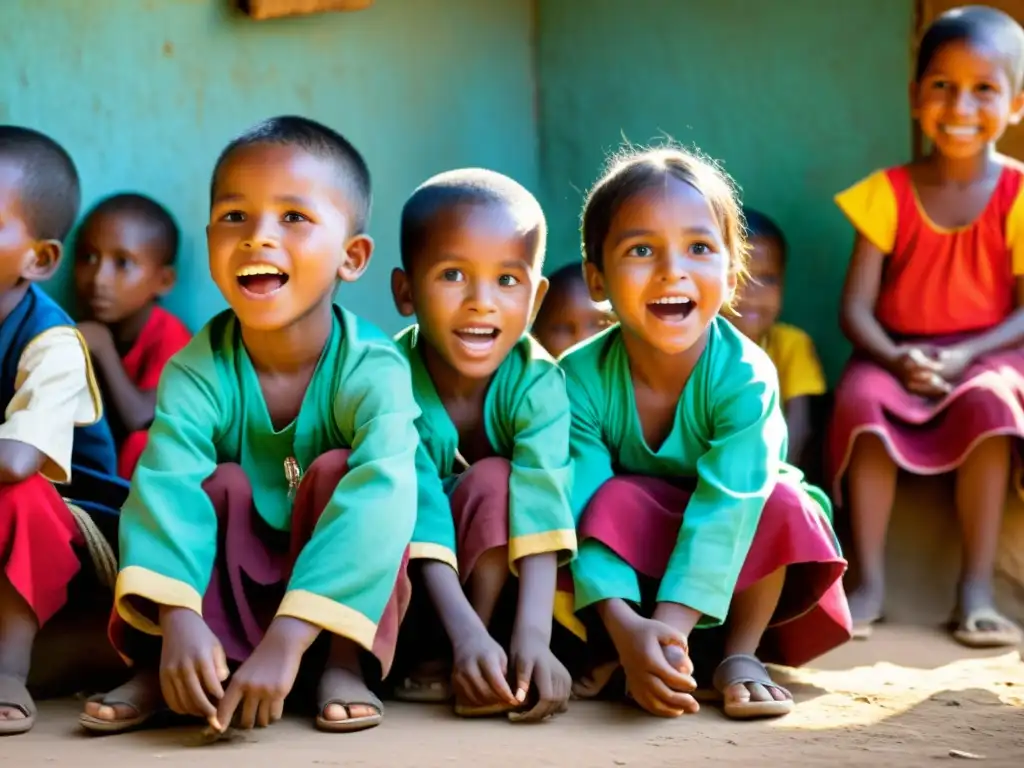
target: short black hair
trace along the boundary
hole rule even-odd
[[[719,226],[724,243],[729,252],[731,267],[741,280],[745,277],[748,251],[737,188],[731,177],[714,161],[695,151],[690,151],[674,145],[650,148],[628,146],[612,157],[603,175],[588,192],[581,217],[583,259],[603,271],[603,248],[614,218],[620,208],[628,199],[649,189],[664,184],[668,178],[675,178],[696,188],[707,201]]]
[[[941,48],[951,43],[966,42],[970,44],[992,46],[1004,59],[1014,92],[1019,92],[1024,84],[1024,30],[1016,20],[1004,12],[988,6],[972,5],[949,10],[937,17],[928,28],[921,39],[918,49],[915,74],[915,81],[920,82],[932,60]]]
[[[166,265],[174,264],[177,256],[180,240],[180,230],[174,218],[166,208],[150,197],[137,193],[119,193],[103,199],[94,206],[85,217],[84,222],[99,214],[116,214],[123,213],[139,217],[159,230],[160,236],[162,263]]]
[[[406,202],[402,210],[400,232],[400,249],[402,268],[408,271],[415,255],[421,248],[427,233],[439,214],[459,205],[495,205],[504,207],[514,218],[524,237],[530,238],[534,253],[534,266],[539,269],[543,266],[547,232],[546,219],[538,201],[525,187],[504,174],[480,168],[464,168],[441,173],[429,179],[417,188]]]
[[[332,162],[336,165],[344,188],[350,197],[353,208],[353,224],[356,233],[364,233],[368,223],[372,202],[371,174],[365,160],[359,152],[344,136],[330,128],[313,120],[298,116],[279,116],[262,121],[231,141],[219,155],[211,179],[211,202],[218,174],[222,166],[236,150],[259,144],[274,144],[297,147],[312,155]]]
[[[79,211],[81,196],[78,172],[71,157],[63,147],[47,135],[26,127],[0,124],[0,158],[12,160],[21,166],[24,174],[19,192],[20,201],[26,224],[33,238],[41,240],[55,240],[63,242],[72,228]]]
[[[746,229],[746,236],[748,241],[754,238],[759,237],[776,241],[780,247],[781,258],[784,266],[787,249],[787,241],[781,229],[774,220],[762,212],[749,208],[744,208],[743,211]]]
[[[582,266],[579,262],[573,262],[557,269],[548,276],[549,284],[549,293],[565,289],[576,284],[586,286],[586,282]]]

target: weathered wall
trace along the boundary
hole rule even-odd
[[[388,274],[397,261],[397,226],[401,204],[414,187],[433,173],[464,165],[485,165],[510,174],[535,191],[538,183],[532,54],[532,7],[522,0],[380,0],[368,11],[260,22],[230,13],[227,0],[2,0],[0,7],[0,119],[48,131],[71,151],[83,177],[85,204],[114,191],[139,190],[165,203],[179,219],[185,233],[179,286],[167,303],[195,328],[225,304],[208,277],[204,233],[208,210],[208,184],[214,158],[231,137],[258,120],[275,114],[296,113],[318,119],[346,134],[365,153],[375,178],[376,198],[371,230],[378,243],[377,255],[360,285],[342,290],[339,300],[392,331],[400,327],[389,296]],[[66,299],[66,272],[47,289]]]
[[[785,0],[538,0],[538,80],[540,84],[541,150],[544,199],[552,225],[551,262],[564,263],[579,257],[578,218],[584,191],[597,175],[607,153],[625,138],[640,144],[667,134],[686,144],[694,143],[722,162],[743,187],[745,201],[779,221],[792,245],[784,317],[807,328],[814,336],[829,373],[835,377],[849,350],[837,327],[837,302],[853,234],[831,202],[833,194],[878,167],[907,160],[911,153],[907,82],[913,14],[911,0]]]

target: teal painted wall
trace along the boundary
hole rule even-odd
[[[640,144],[668,134],[719,159],[744,189],[744,201],[777,219],[791,243],[784,317],[812,332],[829,373],[835,378],[849,350],[837,327],[837,304],[853,234],[831,202],[833,194],[876,168],[910,159],[911,142],[907,89],[913,16],[910,0],[538,0],[538,70],[543,198],[551,225],[549,260],[553,266],[579,257],[578,218],[584,192],[598,174],[606,154],[625,138]]]
[[[208,181],[214,159],[230,138],[262,117],[294,112],[320,120],[344,133],[367,155],[377,190],[371,229],[379,248],[363,281],[342,289],[338,300],[393,332],[401,326],[390,299],[388,276],[397,259],[397,228],[401,204],[416,185],[433,173],[464,165],[484,165],[509,174],[537,192],[538,178],[531,3],[517,0],[384,0],[366,11],[254,23],[229,11],[227,0],[0,0],[0,121],[27,125],[50,133],[68,148],[80,169],[86,205],[111,192],[137,189],[165,203],[178,218],[184,233],[179,285],[166,303],[195,329],[225,304],[207,272],[204,229],[208,212]],[[67,271],[47,287],[60,298],[67,299]]]

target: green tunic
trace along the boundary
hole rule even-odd
[[[418,442],[414,422],[419,413],[412,394],[407,363],[386,334],[341,308],[336,308],[332,331],[293,423],[278,431],[273,428],[257,375],[242,341],[239,323],[230,310],[217,315],[168,365],[161,377],[154,420],[120,520],[120,569],[115,596],[118,613],[131,627],[157,635],[160,627],[128,598],[132,596],[202,612],[202,597],[208,585],[217,547],[217,519],[213,505],[201,486],[221,463],[239,462],[251,483],[256,511],[273,528],[287,532],[291,524],[291,501],[283,461],[293,456],[304,471],[322,454],[337,448],[352,449],[346,472],[317,524],[313,536],[298,557],[278,614],[299,618],[372,649],[376,629],[392,591],[413,530],[416,511],[415,451]]]
[[[684,515],[678,539],[659,587],[658,601],[678,603],[701,612],[703,626],[719,624],[726,615],[742,567],[757,528],[761,512],[778,479],[785,474],[799,482],[803,475],[785,463],[788,434],[781,407],[777,374],[767,354],[721,317],[710,325],[708,343],[683,391],[670,434],[656,452],[648,448],[637,411],[627,352],[617,325],[562,358],[572,410],[572,454],[575,470],[572,504],[577,522],[597,489],[616,474],[696,479],[696,487]],[[640,601],[639,579],[633,569],[599,541],[590,539],[583,541],[573,568],[576,610],[605,599],[618,598]],[[819,490],[806,486],[828,518],[832,514],[828,500]]]
[[[576,553],[575,527],[569,500],[571,465],[569,457],[570,412],[562,372],[535,340],[524,335],[497,369],[486,394],[483,414],[487,438],[497,455],[510,460],[509,503],[509,563],[514,572],[516,560],[535,554],[557,552],[564,563]],[[457,471],[464,466],[458,451],[459,435],[436,390],[418,347],[418,326],[411,326],[397,336],[398,344],[410,361],[415,397],[423,414],[415,421],[422,441],[416,459],[419,482],[419,504],[410,558],[441,560],[457,570],[455,525],[448,497],[460,477]]]

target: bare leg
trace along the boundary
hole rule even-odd
[[[725,644],[725,656],[744,655],[754,656],[778,604],[785,581],[786,571],[784,566],[734,596],[730,606]],[[792,699],[791,694],[782,687],[754,682],[729,684],[722,693],[726,702],[732,704],[744,704],[750,702],[786,701]]]
[[[320,701],[340,700],[329,703],[322,707],[322,718],[327,721],[340,721],[370,717],[381,714],[375,705],[370,704],[377,700],[365,683],[360,663],[360,648],[352,640],[332,635],[329,656],[320,684]]]
[[[874,434],[865,434],[856,439],[848,471],[849,495],[854,551],[860,574],[860,584],[847,595],[855,627],[865,627],[881,617],[885,592],[885,568],[884,563],[886,535],[895,496],[898,468],[888,454],[882,440]]]
[[[38,625],[35,615],[29,605],[13,586],[7,577],[0,573],[0,675],[14,678],[23,683],[27,680],[30,666],[33,643],[38,630]],[[0,720],[24,720],[25,714],[18,708],[0,706]]]
[[[957,603],[961,621],[975,613],[983,611],[994,612],[993,578],[998,541],[1010,471],[1010,437],[1000,436],[986,439],[975,447],[958,470],[956,481],[956,505],[961,530],[963,555]],[[1003,632],[1009,622],[990,619],[977,620],[976,634]]]
[[[470,603],[485,626],[489,627],[502,592],[509,577],[508,552],[506,547],[495,547],[481,554],[476,563],[467,585]]]

